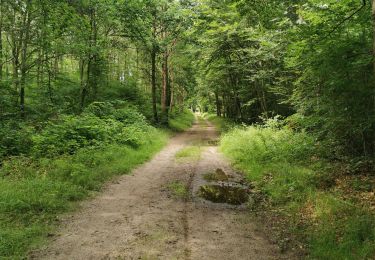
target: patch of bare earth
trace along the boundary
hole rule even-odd
[[[46,247],[29,255],[31,259],[168,259],[277,259],[288,258],[279,252],[278,248],[270,242],[262,232],[262,227],[255,222],[244,207],[232,207],[225,204],[218,204],[207,202],[196,196],[204,182],[202,175],[221,169],[226,173],[234,174],[228,163],[217,150],[214,144],[218,136],[214,127],[209,124],[196,125],[187,132],[175,136],[165,148],[149,162],[138,168],[130,175],[121,177],[114,183],[108,185],[102,194],[91,200],[83,203],[80,210],[71,216],[66,217],[58,234],[51,238],[50,244]],[[175,155],[178,151],[190,145],[202,145],[202,154],[200,160],[176,160]],[[190,199],[175,197],[167,186],[175,182],[183,183],[191,194]]]

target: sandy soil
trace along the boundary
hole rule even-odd
[[[121,177],[106,187],[103,193],[91,200],[83,203],[79,211],[70,216],[65,217],[58,234],[52,238],[48,246],[36,252],[31,253],[29,257],[33,259],[166,259],[278,259],[287,258],[280,254],[278,248],[270,242],[262,232],[262,227],[255,222],[246,210],[239,208],[233,208],[218,204],[209,203],[197,198],[195,194],[202,182],[202,175],[220,168],[227,172],[233,172],[229,164],[217,150],[211,141],[216,140],[218,136],[214,127],[208,123],[195,124],[193,128],[186,132],[173,137],[167,146],[149,162],[134,170],[131,175]],[[175,160],[175,153],[189,145],[202,145],[202,154],[200,160]],[[192,195],[192,199],[186,200],[174,196],[168,186],[171,182],[184,182]]]

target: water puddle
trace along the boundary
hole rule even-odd
[[[215,184],[211,185],[205,185],[200,187],[199,194],[202,198],[215,203],[225,203],[233,205],[240,205],[248,201],[249,197],[249,193],[247,188],[241,186],[237,186],[220,184]]]
[[[209,146],[207,147],[218,146],[219,144],[219,140],[215,139],[205,138],[203,138],[199,140],[195,140],[190,144],[197,146]]]
[[[218,146],[219,144],[219,140],[209,140],[208,143],[209,146]]]

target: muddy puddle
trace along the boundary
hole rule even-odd
[[[199,194],[202,198],[215,203],[225,203],[233,205],[239,205],[243,204],[248,201],[249,194],[247,189],[245,187],[214,184],[215,185],[205,185],[200,187]]]
[[[250,189],[249,186],[245,185],[246,181],[242,178],[227,173],[221,169],[217,169],[216,171],[202,175],[207,184],[199,187],[198,196],[206,200],[214,203],[218,203],[234,205],[241,205],[245,203],[249,200]]]
[[[215,139],[209,139],[203,138],[203,139],[192,142],[192,145],[203,146],[218,146],[219,144],[219,140]]]
[[[208,142],[207,142],[209,146],[218,146],[219,144],[219,140],[208,140]]]

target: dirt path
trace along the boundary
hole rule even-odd
[[[58,235],[54,237],[48,247],[32,254],[29,258],[38,259],[164,259],[275,259],[281,258],[276,247],[269,242],[244,210],[206,203],[198,199],[184,200],[173,195],[167,187],[173,182],[181,182],[188,186],[191,193],[195,194],[201,183],[201,175],[219,168],[231,173],[229,165],[225,159],[218,153],[216,146],[210,146],[218,136],[213,126],[201,123],[196,125],[190,130],[171,139],[168,145],[154,159],[133,171],[132,175],[124,176],[118,179],[115,183],[109,184],[102,194],[90,201],[83,203],[81,210],[72,216],[66,218]],[[187,146],[204,144],[200,160],[180,161],[175,159],[175,153]]]

